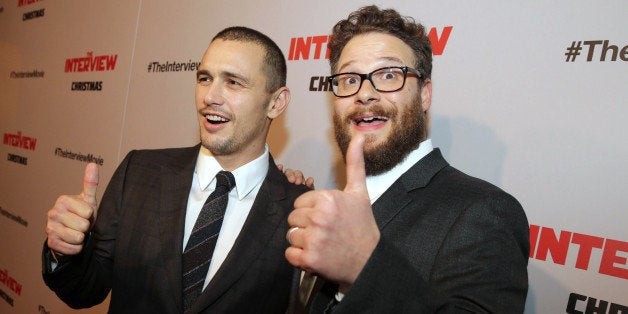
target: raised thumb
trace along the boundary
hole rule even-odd
[[[366,185],[366,175],[364,157],[363,149],[365,140],[365,136],[360,133],[356,133],[352,138],[346,153],[346,167],[347,183],[343,191],[353,194],[362,194],[368,196]]]
[[[84,201],[95,207],[97,203],[96,198],[97,188],[99,179],[98,168],[95,163],[90,163],[86,166],[83,181],[83,189],[81,195]]]

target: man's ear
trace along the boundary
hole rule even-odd
[[[420,92],[421,94],[421,102],[422,110],[424,113],[428,111],[431,105],[432,89],[432,84],[430,79],[426,79],[422,87]]]
[[[284,86],[275,91],[272,96],[270,105],[267,112],[267,118],[274,119],[278,117],[285,111],[288,106],[291,99],[291,94],[289,89]]]

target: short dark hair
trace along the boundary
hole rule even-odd
[[[432,49],[431,44],[426,34],[424,26],[417,22],[412,17],[406,16],[401,16],[398,12],[393,9],[388,9],[382,10],[374,5],[363,7],[351,13],[348,18],[340,21],[333,27],[333,31],[332,38],[329,44],[330,50],[330,63],[332,74],[336,73],[339,59],[343,49],[350,40],[357,35],[376,32],[392,35],[400,39],[414,50],[415,62],[414,66],[421,74],[423,80],[431,77],[432,63]]]
[[[212,38],[212,42],[217,39],[235,41],[250,42],[258,44],[265,50],[265,54],[263,70],[267,78],[266,89],[270,94],[281,87],[286,86],[286,82],[287,70],[285,58],[281,50],[275,42],[266,35],[256,30],[241,26],[227,27]]]

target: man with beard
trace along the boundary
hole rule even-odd
[[[527,291],[527,267],[529,247],[529,230],[524,210],[513,197],[491,184],[464,174],[449,165],[428,138],[428,114],[431,103],[431,47],[423,26],[393,10],[381,10],[373,5],[352,13],[334,26],[330,46],[331,84],[334,95],[334,123],[336,139],[346,162],[347,184],[344,190],[324,190],[307,192],[298,198],[288,220],[291,227],[286,236],[291,244],[285,253],[289,262],[307,272],[301,285],[305,288],[314,274],[324,281],[321,289],[312,292],[311,313],[506,313],[523,313]]]
[[[96,165],[90,163],[85,170],[83,194],[74,196],[61,196],[49,211],[46,229],[47,239],[43,252],[43,274],[45,282],[65,303],[74,308],[90,307],[103,301],[111,290],[109,312],[118,313],[285,313],[289,303],[294,269],[285,259],[287,218],[296,197],[307,190],[306,186],[290,184],[275,164],[266,144],[266,138],[272,121],[284,112],[290,100],[290,92],[286,86],[286,63],[282,52],[270,38],[254,30],[243,27],[232,27],[222,31],[213,38],[202,59],[196,79],[195,98],[201,143],[195,147],[154,150],[138,150],[130,152],[116,170],[104,194],[93,226],[98,176]]]

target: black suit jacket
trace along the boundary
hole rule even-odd
[[[448,165],[436,148],[417,163],[397,180],[372,206],[375,218],[381,233],[381,239],[364,268],[342,301],[334,309],[333,314],[357,313],[523,313],[528,286],[527,267],[529,251],[529,226],[523,209],[514,198],[498,188],[484,181],[468,176]],[[315,297],[311,312],[321,314],[336,290],[332,283],[328,283]]]
[[[111,289],[110,313],[182,313],[182,245],[187,202],[199,149],[199,145],[189,148],[133,151],[129,153],[113,175],[100,204],[92,234],[82,253],[51,272],[47,270],[48,252],[44,247],[44,281],[65,303],[74,308],[89,307],[102,302]],[[288,305],[293,269],[283,256],[288,245],[285,236],[288,228],[287,218],[296,197],[306,191],[307,187],[290,184],[276,167],[271,156],[268,171],[241,232],[223,264],[192,308],[192,313],[284,313]]]

